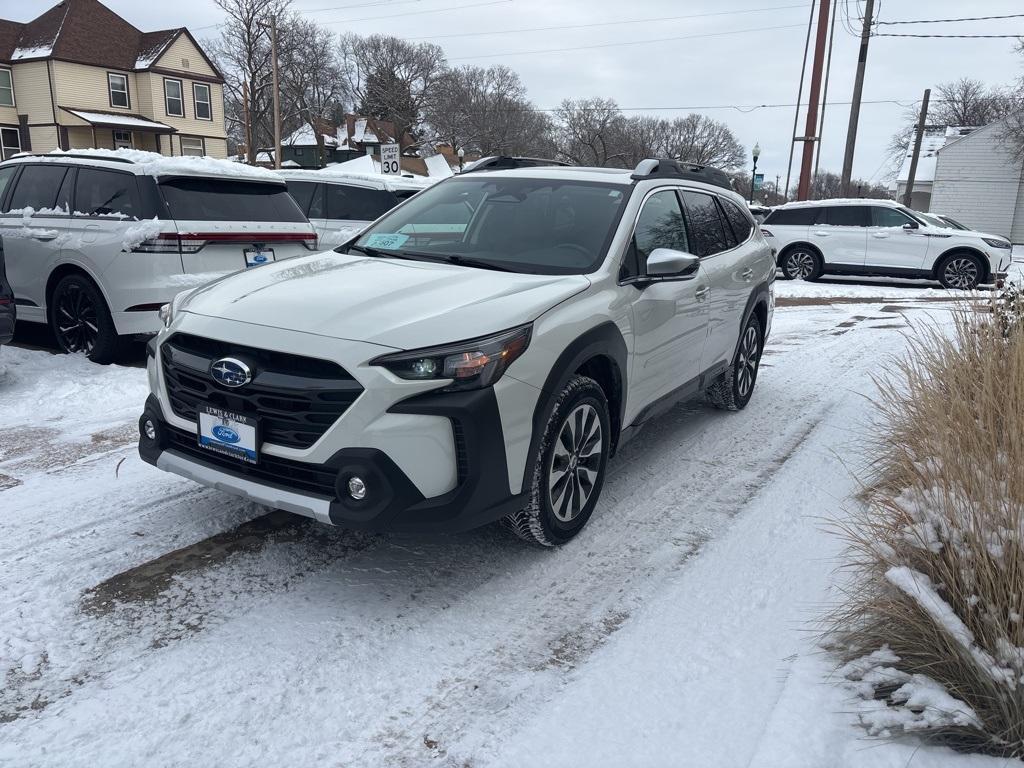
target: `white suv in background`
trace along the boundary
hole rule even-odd
[[[377,174],[360,174],[333,170],[329,167],[322,170],[280,170],[287,183],[288,189],[316,230],[323,248],[332,248],[349,240],[385,213],[418,192],[436,183],[435,179]]]
[[[997,283],[1005,278],[1011,262],[1011,244],[1006,238],[989,234],[938,226],[922,215],[890,200],[856,199],[790,203],[773,209],[761,225],[762,232],[777,249],[779,267],[783,278],[814,280],[825,274],[882,276],[938,280],[945,288],[972,289],[987,283]]]
[[[597,504],[610,455],[643,425],[679,401],[705,394],[718,407],[738,410],[750,401],[772,315],[773,254],[724,172],[649,159],[634,170],[544,167],[462,174],[425,190],[378,220],[362,235],[337,250],[241,273],[178,296],[166,311],[167,327],[147,346],[150,395],[140,422],[140,455],[149,463],[204,484],[337,525],[372,529],[463,530],[501,519],[526,539],[549,545],[566,542],[584,526]]]
[[[287,191],[284,181],[270,171],[207,158],[171,157],[132,150],[77,150],[39,155],[21,155],[0,164],[0,235],[3,239],[8,277],[15,295],[19,321],[49,323],[63,351],[84,353],[97,362],[109,362],[117,353],[122,337],[156,333],[162,326],[158,309],[182,290],[238,270],[316,251],[318,236]]]

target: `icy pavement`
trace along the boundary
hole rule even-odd
[[[779,309],[754,398],[747,410],[732,415],[697,406],[679,407],[642,432],[613,463],[596,515],[577,540],[554,552],[527,547],[495,527],[455,537],[370,536],[332,529],[252,505],[152,469],[134,453],[134,424],[145,397],[145,372],[136,368],[91,366],[79,360],[16,347],[0,350],[0,640],[0,765],[25,766],[577,766],[965,766],[983,763],[932,749],[870,741],[854,724],[844,692],[826,681],[832,666],[813,646],[814,622],[832,598],[838,544],[825,527],[842,516],[856,487],[850,474],[865,463],[857,450],[880,360],[900,350],[911,323],[949,316],[944,304],[907,301],[886,305],[807,306]]]

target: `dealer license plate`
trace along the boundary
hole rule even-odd
[[[199,409],[199,420],[198,443],[202,448],[249,463],[255,464],[258,460],[257,443],[257,420],[253,417],[206,405]]]
[[[247,248],[243,250],[246,268],[254,267],[275,261],[275,255],[273,249],[265,248]]]

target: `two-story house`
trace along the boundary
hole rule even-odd
[[[59,149],[131,147],[171,155],[228,156],[223,103],[223,76],[185,27],[144,33],[96,0],[64,0],[33,20],[23,23],[0,19],[0,150],[4,159],[20,151],[46,152]]]

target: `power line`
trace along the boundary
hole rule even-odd
[[[620,20],[608,22],[543,27],[506,30],[489,30],[485,31],[453,33],[433,36],[407,37],[406,40],[433,40],[472,36],[493,35],[501,35],[519,33],[553,31],[602,27],[630,24],[661,22],[747,13],[751,13],[807,7],[807,3],[785,5],[778,6],[696,14],[653,18]]]
[[[1004,15],[974,17],[935,19],[901,20],[895,21],[880,21],[876,23],[879,25],[923,24],[942,23],[951,23],[981,21],[990,20],[998,20],[1024,17],[1024,14],[1010,14]]]
[[[804,24],[798,24],[727,31],[675,37],[650,39],[569,47],[565,48],[507,52],[457,57],[450,57],[449,61],[472,60],[487,58],[496,58],[513,56],[568,52],[582,50],[589,50],[636,45],[646,45],[654,43],[669,42],[701,38],[724,36],[728,35],[798,28],[803,28]]]
[[[909,34],[887,33],[877,33],[872,33],[873,37],[919,38],[973,39],[996,39],[1019,38],[1024,37],[1024,33],[1012,34],[991,34],[987,35],[967,34],[960,35],[952,34]]]

